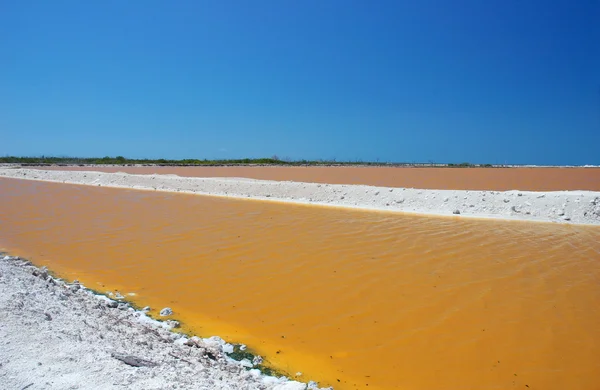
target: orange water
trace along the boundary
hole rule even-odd
[[[278,367],[341,389],[502,389],[507,388],[556,389],[600,389],[600,228],[592,227],[424,217],[208,197],[0,179],[0,246],[44,264],[66,277],[79,279],[92,288],[136,293],[134,301],[158,309],[169,305],[188,328],[204,336],[218,334],[230,340],[245,343]]]

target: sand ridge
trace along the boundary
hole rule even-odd
[[[516,189],[524,191],[552,191],[575,190],[600,191],[600,169],[587,167],[513,167],[497,168],[474,167],[464,168],[442,167],[360,166],[200,166],[156,166],[92,165],[78,166],[47,166],[41,167],[29,166],[27,168],[49,170],[92,171],[110,173],[123,172],[131,174],[175,174],[182,177],[244,177],[262,180],[306,182],[326,184],[364,185],[384,187],[432,189],[443,190],[457,190],[506,191]]]
[[[139,175],[123,173],[105,173],[93,171],[52,171],[18,168],[0,168],[0,177],[108,187],[187,193],[238,198],[363,209],[428,215],[523,220],[529,221],[600,225],[600,192],[590,191],[561,191],[537,192],[512,190],[506,191],[430,190],[407,188],[394,188],[359,185],[346,185],[259,180],[243,178],[208,178],[182,177],[175,175]]]

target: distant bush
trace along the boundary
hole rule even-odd
[[[451,167],[457,167],[461,168],[465,167],[469,167],[472,165],[469,163],[463,163],[457,164],[453,163],[449,163],[448,166]]]
[[[20,157],[12,156],[0,157],[0,163],[6,163],[26,165],[31,166],[35,165],[39,166],[44,165],[77,165],[81,166],[90,165],[141,165],[148,166],[152,165],[175,166],[212,166],[235,165],[293,165],[297,166],[301,165],[308,166],[339,165],[350,166],[354,165],[375,166],[407,166],[411,167],[416,166],[431,166],[432,163],[427,164],[419,163],[385,163],[364,161],[360,160],[350,161],[338,161],[334,158],[327,160],[322,159],[316,160],[308,160],[304,159],[294,161],[286,157],[282,159],[276,154],[269,158],[218,159],[220,160],[196,159],[184,159],[180,160],[158,159],[129,159],[123,156],[118,156],[114,157],[106,156],[101,158],[95,157],[91,158],[69,157],[48,157],[44,156],[36,157]],[[449,167],[466,168],[473,167],[492,167],[491,164],[478,165],[464,162],[459,164],[451,163],[446,165]],[[436,166],[444,166],[442,163]]]

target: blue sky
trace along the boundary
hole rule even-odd
[[[600,164],[600,0],[568,0],[338,1],[316,0],[294,1],[118,1],[0,1],[0,155],[62,155],[167,158],[222,158],[267,156],[402,161],[563,164]]]

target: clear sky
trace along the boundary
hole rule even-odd
[[[57,1],[0,0],[0,155],[113,156],[160,158],[221,158],[277,156],[295,158],[326,158],[394,161],[561,164],[600,164],[600,0],[510,0],[330,1],[326,0],[186,1],[145,0]]]

